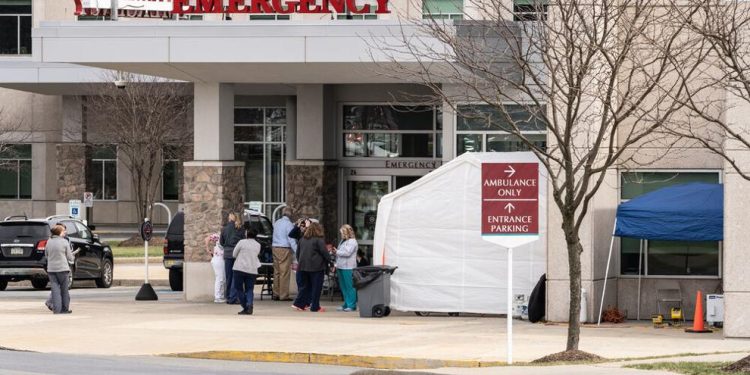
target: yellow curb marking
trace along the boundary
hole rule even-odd
[[[430,369],[446,367],[455,367],[470,368],[504,366],[504,362],[491,361],[445,360],[378,356],[338,355],[311,353],[277,352],[216,351],[170,354],[165,356],[185,358],[243,361],[264,362],[303,363],[381,369]]]

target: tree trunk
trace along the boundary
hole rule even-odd
[[[572,223],[573,219],[567,220],[563,217],[563,229],[565,233],[568,253],[570,297],[569,312],[569,324],[566,350],[578,350],[580,335],[580,326],[579,317],[581,306],[581,254],[583,250],[578,234],[573,229]]]

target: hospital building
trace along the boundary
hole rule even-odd
[[[172,1],[119,0],[121,11],[116,22],[106,10],[110,1],[98,0],[100,11],[80,12],[80,7],[96,7],[97,1],[55,0],[0,0],[0,109],[3,119],[17,120],[28,137],[8,138],[13,152],[0,156],[7,167],[0,170],[0,213],[3,217],[22,214],[37,218],[67,212],[68,202],[94,192],[93,221],[96,225],[137,226],[142,218],[137,217],[130,178],[117,147],[101,129],[107,115],[86,113],[84,103],[98,85],[112,85],[103,79],[110,70],[184,81],[193,100],[193,114],[184,125],[193,131],[193,150],[185,160],[165,159],[158,201],[186,214],[184,292],[187,301],[206,301],[212,298],[213,274],[201,240],[211,231],[218,231],[227,212],[257,201],[268,217],[284,203],[299,214],[319,218],[332,238],[342,223],[353,225],[361,247],[371,255],[380,198],[412,183],[467,152],[506,152],[523,150],[522,144],[501,129],[460,118],[446,103],[423,104],[413,98],[431,93],[427,87],[381,74],[388,62],[363,36],[388,40],[398,33],[416,34],[416,28],[399,22],[439,16],[447,21],[460,20],[465,12],[478,12],[451,0],[423,0],[421,7],[408,0],[389,0],[390,13],[375,13],[380,1],[357,0],[356,4],[371,4],[370,13],[205,14],[173,15],[166,11],[139,11],[122,7],[145,2],[157,8]],[[596,321],[602,289],[607,284],[605,304],[626,312],[628,319],[648,318],[657,311],[658,289],[666,282],[679,287],[687,317],[692,317],[696,291],[724,296],[724,336],[750,338],[750,261],[743,244],[750,243],[748,200],[750,185],[718,156],[696,148],[689,157],[665,158],[639,169],[611,170],[583,225],[583,287],[586,291],[586,315],[589,322]],[[616,209],[622,203],[658,188],[689,182],[721,183],[724,187],[724,241],[693,242],[616,239],[607,280],[605,274]],[[547,281],[547,320],[568,320],[568,282],[567,253],[556,206],[550,199],[545,210],[548,232],[542,243]],[[535,130],[528,135],[542,146],[547,143],[547,133]],[[730,150],[740,160],[747,160],[748,149]],[[166,225],[166,215],[155,210],[154,222]],[[528,0],[510,0],[521,13]],[[743,118],[743,108],[735,108],[737,118]]]

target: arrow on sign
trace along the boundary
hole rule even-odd
[[[505,209],[510,213],[515,209],[515,206],[511,203],[509,203],[505,205]]]
[[[512,177],[515,173],[516,172],[514,168],[513,167],[509,165],[508,168],[503,172],[508,173],[508,177]]]

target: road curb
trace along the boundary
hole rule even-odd
[[[506,362],[492,361],[466,360],[447,360],[378,356],[344,355],[338,355],[315,353],[281,352],[258,352],[236,351],[209,351],[204,352],[168,354],[167,357],[240,361],[291,363],[297,363],[344,366],[379,369],[431,369],[449,367],[472,368],[505,366]]]

